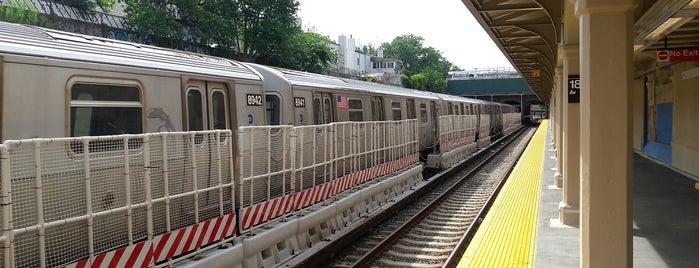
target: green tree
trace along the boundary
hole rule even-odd
[[[45,17],[40,15],[38,10],[36,6],[26,0],[8,0],[6,5],[0,6],[0,20],[14,23],[35,25],[48,28],[55,28],[53,24]]]
[[[337,61],[338,57],[337,53],[331,48],[329,38],[313,32],[301,32],[299,31],[287,44],[281,53],[272,54],[258,58],[259,63],[310,72],[317,73],[327,73],[332,69]]]
[[[449,70],[452,71],[463,71],[465,70],[459,67],[460,66],[452,65],[451,69]]]
[[[369,44],[367,45],[363,45],[358,49],[361,51],[367,54],[373,55],[377,55],[378,54],[378,50],[377,49],[373,44]]]
[[[295,17],[298,7],[298,2],[293,0],[130,0],[126,10],[129,23],[138,28],[140,32],[151,35],[155,45],[183,49],[192,44],[210,47],[213,54],[242,61],[259,63],[316,72],[321,72],[334,62],[336,57],[329,45],[330,40],[314,33],[304,33]]]
[[[104,12],[110,12],[112,8],[116,1],[117,0],[54,0],[55,2],[63,4],[69,6],[74,7],[80,10],[87,11],[94,11],[97,7],[101,8]]]
[[[183,25],[184,21],[178,19],[177,14],[179,8],[175,5],[175,1],[169,0],[152,1],[142,0],[129,0],[128,4],[125,10],[127,14],[127,23],[137,28],[141,33],[150,35],[155,45],[163,47],[184,49],[184,45],[180,41],[184,39],[185,33]]]
[[[452,68],[452,64],[441,55],[441,52],[431,47],[424,47],[423,44],[424,39],[422,37],[413,35],[403,35],[395,38],[389,43],[383,43],[384,53],[385,57],[398,59],[403,62],[403,68],[400,73],[408,78],[403,80],[404,82],[409,81],[406,85],[412,88],[437,92],[446,92],[446,82],[445,78],[448,71]],[[416,75],[420,76],[413,78]]]
[[[421,90],[426,90],[428,81],[426,80],[426,76],[420,73],[410,76],[409,81],[410,88]]]
[[[424,76],[426,81],[425,90],[441,93],[446,93],[447,83],[445,77],[445,73],[441,72],[441,71],[434,68],[429,67],[422,70],[423,71],[419,74]]]

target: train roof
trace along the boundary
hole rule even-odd
[[[244,64],[262,73],[265,81],[274,79],[275,80],[286,83],[291,86],[301,86],[316,87],[334,89],[345,89],[347,86],[345,82],[336,77],[317,74],[294,70],[246,62]]]
[[[475,99],[463,97],[461,96],[452,95],[439,93],[431,93],[433,94],[444,100],[448,101],[465,102],[472,103],[476,103],[480,104],[483,103]]]
[[[373,93],[378,94],[404,96],[429,99],[438,99],[438,98],[426,92],[394,86],[368,82],[357,80],[341,78],[331,76],[300,71],[270,66],[262,65],[254,63],[243,63],[262,73],[266,82],[269,79],[281,80],[292,86],[304,86],[329,89],[344,90],[366,93]],[[269,74],[275,77],[264,76]]]
[[[110,39],[65,32],[24,25],[0,22],[0,53],[27,55],[107,64],[166,70],[253,80],[261,80],[260,76],[254,71],[240,63],[232,60],[205,55]]]
[[[346,83],[352,87],[358,89],[373,93],[393,95],[409,97],[428,99],[438,99],[437,97],[425,91],[422,91],[406,88],[390,85],[383,84],[350,79],[343,79]]]

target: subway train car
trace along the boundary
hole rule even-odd
[[[276,124],[283,121],[293,125],[323,124],[348,121],[372,121],[417,119],[420,144],[420,149],[423,159],[436,155],[455,146],[471,142],[478,142],[469,147],[467,154],[489,145],[491,137],[500,137],[503,127],[502,112],[515,110],[509,105],[466,98],[451,95],[420,91],[393,86],[321,75],[249,63],[245,64],[258,71],[264,78],[269,122]],[[472,135],[452,142],[447,148],[440,148],[440,144],[447,141],[440,141],[440,127],[445,129],[441,131],[445,136],[464,135]],[[428,162],[428,167],[440,168],[445,166],[436,157]],[[444,122],[440,126],[440,117],[451,117]],[[280,120],[278,118],[292,116],[294,119]],[[461,116],[460,125],[452,121]],[[454,125],[458,128],[469,128],[453,130]],[[313,121],[309,123],[308,117],[312,117]]]
[[[431,168],[445,168],[469,157],[474,151],[485,147],[497,136],[515,129],[520,115],[508,105],[283,69],[132,43],[0,22],[0,139],[2,180],[0,187],[1,261],[5,267],[81,266],[109,260],[118,264],[120,255],[134,265],[168,266],[202,252],[234,243],[234,238],[257,232],[258,238],[269,222],[298,214],[311,205],[322,203],[366,181],[421,165],[419,159]],[[304,247],[274,243],[275,247],[286,248],[286,258]],[[355,220],[360,214],[353,208],[339,213]],[[411,186],[403,181],[397,188],[407,189]],[[360,204],[379,202],[372,197]],[[306,245],[314,241],[309,233]],[[301,200],[306,193],[314,197]]]
[[[149,238],[149,234],[159,234],[193,225],[206,219],[233,212],[231,170],[223,178],[225,186],[214,188],[208,174],[223,173],[230,167],[221,164],[222,172],[210,164],[215,156],[207,151],[214,146],[235,142],[230,134],[214,139],[211,133],[187,134],[181,131],[233,129],[241,125],[261,125],[265,123],[264,94],[261,77],[256,72],[237,62],[203,55],[8,23],[0,23],[0,85],[2,114],[0,118],[0,138],[6,142],[6,157],[12,157],[11,168],[3,164],[2,196],[7,199],[11,188],[12,199],[3,201],[3,229],[17,232],[3,234],[5,248],[13,252],[2,255],[6,265],[12,258],[16,267],[58,266],[87,257],[92,252],[102,252]],[[157,136],[170,151],[158,159],[149,159],[151,167],[143,164],[144,137],[124,134],[169,132],[168,138]],[[151,192],[145,191],[143,167],[150,168]],[[163,158],[171,165],[167,176],[162,176]],[[100,137],[92,140],[67,138],[62,140],[54,137],[77,137],[82,136]],[[139,207],[147,199],[162,200]],[[198,215],[191,214],[194,206],[199,206]],[[196,201],[191,191],[198,188]],[[229,203],[223,207],[215,204]]]

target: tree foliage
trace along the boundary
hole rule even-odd
[[[455,65],[453,65],[450,70],[451,71],[463,71],[465,70],[460,67]]]
[[[94,11],[97,7],[101,8],[104,12],[109,12],[117,0],[54,0],[55,2],[76,8],[80,10],[87,11]]]
[[[281,53],[276,53],[262,56],[258,58],[257,62],[264,64],[316,73],[326,73],[332,69],[337,61],[338,57],[337,53],[331,48],[329,38],[313,32],[304,32],[298,31],[282,49]]]
[[[40,16],[39,12],[36,6],[26,0],[7,0],[6,5],[0,5],[0,20],[8,22],[23,24],[35,25],[48,28],[56,28],[45,16]]]
[[[373,55],[377,55],[378,54],[378,50],[377,49],[373,44],[369,44],[367,45],[363,45],[358,49],[361,51],[367,54]]]
[[[212,54],[247,62],[255,62],[291,68],[300,68],[307,71],[316,71],[325,69],[328,64],[333,64],[336,57],[329,45],[329,41],[316,34],[303,32],[295,17],[298,7],[298,2],[294,0],[130,0],[126,10],[129,23],[138,28],[140,32],[151,35],[155,45],[179,49],[184,49],[191,45],[197,45],[211,48]]]
[[[403,61],[403,68],[400,72],[407,77],[403,81],[409,81],[403,85],[416,89],[433,91],[434,92],[446,92],[446,82],[445,78],[448,71],[452,68],[452,64],[442,56],[440,51],[432,47],[424,47],[423,44],[424,39],[422,37],[413,35],[403,35],[395,38],[389,43],[382,43],[385,57],[397,59]]]

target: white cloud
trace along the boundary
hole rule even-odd
[[[464,69],[487,67],[507,67],[511,66],[503,54],[473,17],[461,1],[457,0],[433,0],[429,1],[407,0],[299,0],[300,5],[298,14],[301,18],[304,27],[310,28],[321,34],[326,35],[335,41],[340,34],[353,37],[361,45],[372,43],[377,46],[384,42],[389,42],[397,36],[411,34],[422,36],[425,40],[424,45],[433,47],[441,52],[444,57],[454,64]]]

